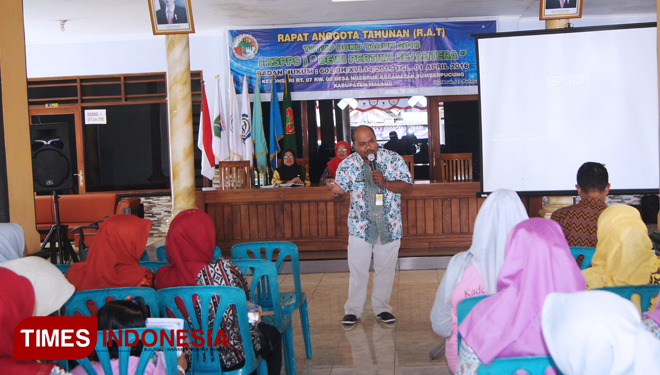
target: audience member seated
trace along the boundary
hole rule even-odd
[[[10,260],[22,258],[26,253],[26,246],[24,237],[24,233],[20,225],[15,223],[0,223],[0,262],[4,262]]]
[[[648,235],[648,229],[641,219],[639,211],[628,205],[614,205],[607,208],[600,216],[598,223],[598,243],[592,260],[591,267],[583,271],[587,282],[587,287],[591,289],[614,286],[635,285],[660,284],[660,262],[652,249],[652,243]]]
[[[154,272],[139,266],[139,259],[145,250],[151,226],[151,221],[147,219],[141,219],[135,216],[126,214],[117,214],[111,216],[102,223],[94,241],[88,252],[86,261],[76,263],[70,267],[66,275],[67,279],[75,286],[77,291],[107,288],[142,286],[154,287]]]
[[[656,338],[660,339],[660,310],[656,303],[655,309],[651,311],[644,313],[643,318],[643,322],[649,331],[654,334]]]
[[[326,167],[320,179],[320,185],[323,186],[334,182],[336,171],[340,163],[351,153],[349,144],[344,141],[339,141],[335,147],[335,157],[328,162]]]
[[[306,168],[296,163],[294,154],[292,150],[288,149],[284,151],[282,164],[273,172],[272,183],[285,184],[290,183],[308,186],[310,186],[309,176]]]
[[[13,354],[14,330],[21,321],[32,316],[45,316],[57,310],[70,298],[74,291],[74,287],[68,282],[57,268],[43,259],[35,257],[29,257],[2,263],[0,267],[0,278],[3,284],[0,290],[0,351],[0,369],[3,374],[22,374],[67,375],[66,371],[52,364],[23,360],[13,360]]]
[[[133,301],[123,300],[110,301],[99,309],[98,314],[98,323],[97,328],[99,331],[106,330],[115,330],[133,328],[141,328],[146,327],[147,312],[147,308],[141,300],[137,299]],[[150,359],[145,369],[144,375],[166,375],[165,360],[162,351],[154,351],[153,358]],[[143,349],[143,342],[138,342],[131,350],[129,358],[128,373],[133,374],[136,372],[140,355]],[[119,375],[119,356],[117,348],[113,341],[113,345],[108,347],[108,352],[113,373],[115,375]],[[99,374],[103,373],[102,365],[98,360],[95,352],[90,356],[90,360],[95,371]],[[188,365],[186,357],[182,355],[178,360],[178,371],[180,375],[184,375]],[[82,366],[78,366],[71,371],[71,375],[87,375]]]
[[[587,162],[580,167],[577,174],[577,183],[576,187],[581,200],[578,204],[573,205],[559,209],[552,214],[551,219],[559,223],[562,228],[569,246],[574,246],[595,247],[597,242],[596,230],[599,216],[607,206],[605,202],[609,192],[608,173],[604,165],[599,163]]]
[[[569,294],[553,293],[546,298],[542,314],[542,329],[547,347],[555,363],[561,372],[566,375],[636,375],[660,373],[660,341],[645,329],[636,306],[628,300],[607,291],[590,291]]]
[[[509,233],[514,226],[528,218],[525,208],[517,194],[510,190],[502,189],[494,192],[485,200],[479,211],[475,222],[471,247],[468,251],[457,254],[451,259],[437,292],[436,297],[430,317],[434,331],[440,336],[447,337],[445,354],[450,370],[455,373],[458,350],[457,339],[457,306],[460,301],[466,298],[484,294],[493,294],[497,292],[497,276],[504,261],[505,244]]]
[[[159,268],[156,289],[185,286],[207,285],[234,286],[244,290],[249,303],[249,284],[240,269],[232,262],[223,258],[213,259],[213,253],[216,238],[215,227],[209,216],[201,210],[191,209],[179,213],[171,222],[166,239],[166,250],[170,265]],[[269,375],[279,374],[282,364],[282,353],[281,336],[277,328],[261,322],[256,325],[250,325],[255,353],[266,361]],[[222,345],[219,349],[222,370],[232,371],[245,365],[242,342],[238,325],[238,320],[234,318],[236,311],[233,307],[223,313],[225,336],[230,344],[227,348]],[[215,317],[216,313],[208,315]],[[209,322],[210,327],[214,322]]]
[[[549,293],[556,292],[569,293],[585,289],[585,279],[572,256],[561,229],[558,224],[550,220],[539,218],[532,218],[524,221],[514,227],[509,235],[506,243],[504,263],[497,278],[498,292],[478,303],[469,313],[458,329],[462,337],[456,374],[476,374],[480,363],[489,364],[496,358],[549,355],[541,331],[541,313],[544,299]]]

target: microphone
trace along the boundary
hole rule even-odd
[[[375,158],[374,154],[369,154],[367,158],[368,158],[370,166],[372,170],[372,171],[377,169],[375,163]]]

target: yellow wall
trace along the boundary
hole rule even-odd
[[[27,81],[22,0],[0,0],[0,72],[2,80],[2,99],[6,154],[10,213],[10,221],[20,224],[25,233],[27,249],[30,253],[38,251],[40,243],[38,234],[36,230],[29,129],[29,117],[27,95]]]

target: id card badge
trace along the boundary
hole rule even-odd
[[[383,198],[384,194],[380,193],[378,193],[377,195],[376,193],[376,197],[375,204],[378,206],[382,206],[383,204]]]

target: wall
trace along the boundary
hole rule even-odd
[[[28,78],[91,75],[160,72],[166,71],[165,44],[164,36],[153,36],[148,38],[101,42],[33,44],[28,42],[26,46]],[[210,102],[215,98],[215,89],[214,76],[220,75],[223,98],[227,99],[228,75],[228,53],[226,29],[209,32],[190,34],[191,70],[203,70],[203,76],[207,83],[207,95]],[[656,21],[656,13],[650,14],[594,16],[573,20],[574,27],[580,27]],[[503,17],[489,17],[481,19],[494,19],[498,21],[498,32],[545,29],[545,23],[535,18],[524,18],[516,16],[507,16]],[[461,19],[448,19],[448,21],[458,21]],[[267,94],[262,98],[266,100]]]

